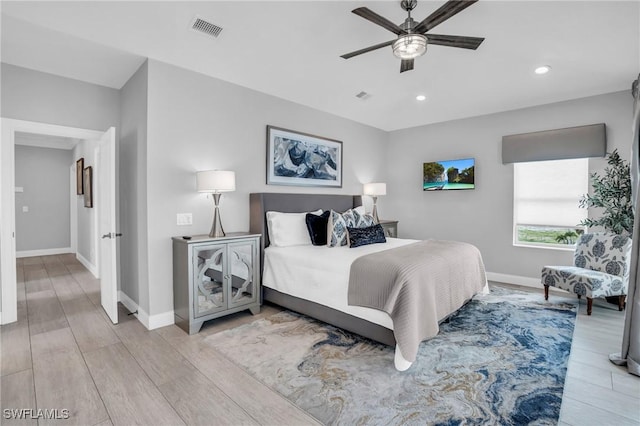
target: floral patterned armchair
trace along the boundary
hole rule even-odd
[[[574,266],[544,266],[542,270],[541,281],[545,289],[545,300],[548,300],[548,292],[550,286],[578,294],[578,298],[584,295],[587,299],[587,314],[591,315],[593,298],[612,296],[619,296],[619,310],[623,311],[628,287],[630,263],[631,241],[628,237],[607,233],[589,233],[581,236],[577,242],[574,257]]]

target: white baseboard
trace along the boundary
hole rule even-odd
[[[118,301],[122,303],[130,312],[138,312],[136,315],[137,319],[149,330],[151,330],[174,324],[174,313],[173,311],[151,316],[139,307],[140,306],[127,295],[120,290],[118,293]]]
[[[95,265],[94,265],[80,254],[81,253],[76,253],[76,257],[79,262],[93,274],[95,278],[99,278],[99,273]]]
[[[160,314],[148,316],[148,322],[147,329],[151,330],[163,327],[174,324],[174,314],[173,310],[171,311]]]
[[[138,309],[138,304],[134,301],[127,295],[121,291],[118,291],[118,301],[124,305],[131,313],[136,312]]]
[[[43,256],[63,254],[73,253],[71,247],[64,248],[58,248],[46,249],[34,250],[16,251],[16,258],[32,257],[39,256]]]
[[[538,288],[542,288],[542,286],[540,278],[535,278],[505,274],[499,273],[487,272],[486,275],[489,281],[516,285],[530,287]]]

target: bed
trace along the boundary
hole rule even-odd
[[[387,243],[351,248],[347,246],[329,248],[322,246],[270,247],[270,243],[266,217],[268,211],[291,213],[309,212],[321,209],[342,212],[362,205],[362,196],[313,194],[250,193],[250,232],[262,234],[260,256],[263,267],[262,282],[262,300],[267,301],[390,346],[395,346],[395,368],[402,371],[408,369],[412,362],[403,357],[394,334],[394,322],[389,314],[381,310],[363,306],[351,306],[347,300],[350,266],[356,259],[365,260],[363,256],[390,249],[402,249],[419,243],[415,240],[388,238]],[[482,286],[476,285],[465,301],[469,300],[473,295],[486,289],[486,280],[482,266],[482,277],[478,277],[478,281],[483,281]],[[455,311],[438,313],[440,321]]]

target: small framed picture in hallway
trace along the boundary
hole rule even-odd
[[[83,169],[83,181],[84,203],[84,207],[91,208],[93,207],[92,186],[92,168],[93,167],[89,166]]]
[[[84,193],[83,179],[84,163],[84,158],[81,158],[76,161],[76,179],[77,195],[83,195]]]

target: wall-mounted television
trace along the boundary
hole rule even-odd
[[[475,158],[430,162],[423,163],[423,191],[446,190],[466,190],[475,188],[475,180],[474,176]]]

